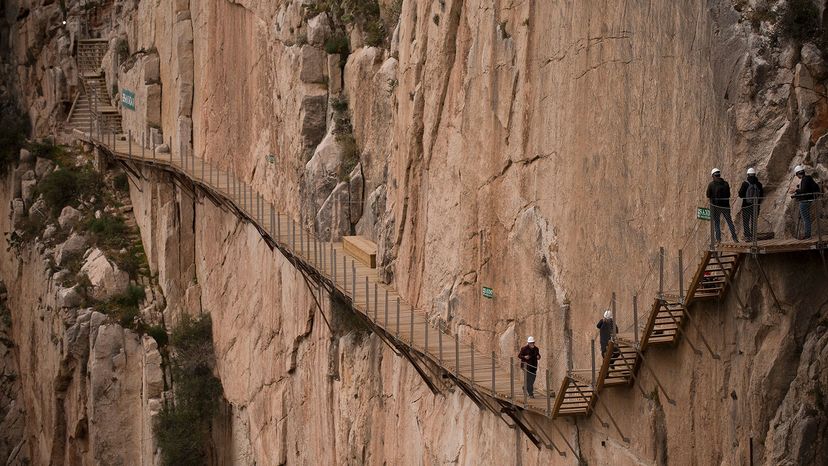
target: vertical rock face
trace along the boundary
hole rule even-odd
[[[707,241],[706,225],[693,219],[711,168],[716,165],[735,186],[747,167],[757,167],[768,193],[759,227],[782,236],[796,228],[796,205],[788,198],[790,167],[804,162],[824,182],[828,177],[828,108],[825,57],[814,39],[785,33],[784,11],[804,2],[701,1],[577,2],[474,0],[382,0],[379,18],[356,18],[344,25],[304,0],[130,2],[108,10],[106,37],[126,37],[133,56],[112,72],[120,87],[136,88],[137,112],[124,114],[125,129],[161,132],[174,158],[193,151],[251,184],[281,209],[327,237],[353,230],[378,242],[381,273],[418,306],[481,349],[507,358],[532,333],[544,354],[540,365],[558,381],[568,367],[588,367],[593,326],[615,290],[620,298],[617,318],[624,332],[632,324],[631,297],[634,292],[646,303],[655,291],[656,250],[668,249],[667,288],[678,288],[674,252],[681,247],[692,270]],[[149,262],[168,300],[167,317],[172,322],[183,312],[212,314],[219,373],[229,405],[214,434],[216,457],[233,464],[336,463],[444,463],[543,464],[572,462],[531,444],[458,393],[433,396],[412,370],[323,296],[321,311],[303,279],[282,256],[269,252],[254,231],[203,199],[178,190],[165,176],[151,171],[131,193]],[[806,254],[792,257],[748,263],[738,277],[736,297],[698,309],[698,326],[676,350],[647,358],[664,389],[644,373],[637,387],[608,391],[604,401],[620,424],[621,433],[595,419],[560,425],[566,440],[589,462],[621,457],[632,463],[743,464],[752,438],[758,461],[786,464],[816,461],[825,456],[826,416],[822,407],[825,299],[819,260]],[[38,132],[45,131],[57,101],[71,95],[73,79],[66,43],[76,39],[80,4],[68,1],[68,27],[58,26],[58,4],[21,1],[9,45],[16,60],[17,80]],[[57,415],[27,394],[34,416],[49,425],[70,425],[69,434],[27,434],[32,459],[63,457],[83,431],[100,444],[111,429],[63,407],[72,423],[51,422]],[[88,350],[102,382],[110,372],[124,375],[117,386],[125,399],[135,399],[134,358],[120,356],[140,349],[135,336],[123,333],[128,342]],[[118,425],[131,452],[149,437],[144,425]],[[22,185],[10,207],[18,219],[27,212]],[[703,334],[721,359],[695,353]],[[26,335],[52,328],[35,320],[22,323]],[[123,406],[124,400],[102,398],[100,414]],[[369,37],[378,20],[387,23],[384,41]],[[21,381],[24,393],[37,385],[40,374]],[[104,328],[104,341],[120,340],[117,329]],[[495,300],[481,298],[482,286],[494,288]],[[21,368],[34,363],[21,351]],[[348,36],[350,48],[335,42]]]

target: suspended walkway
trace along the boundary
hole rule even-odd
[[[596,364],[594,349],[592,368],[571,370],[559,384],[552,384],[549,372],[539,373],[535,398],[528,398],[522,388],[523,374],[513,358],[506,360],[497,357],[493,352],[485,353],[431,322],[425,312],[413,308],[395,288],[381,282],[376,270],[367,266],[345,251],[341,242],[324,241],[285,214],[277,211],[274,205],[233,174],[192,155],[157,154],[153,149],[142,147],[128,135],[78,133],[136,176],[141,176],[141,167],[152,167],[167,172],[182,186],[203,194],[213,202],[254,225],[269,245],[280,250],[304,275],[344,301],[399,355],[409,360],[435,394],[440,391],[441,381],[449,379],[481,407],[505,416],[537,445],[545,445],[564,453],[528,413],[550,418],[569,416],[590,416],[601,401],[599,395],[606,388],[634,385],[643,367],[661,387],[656,374],[647,366],[645,355],[651,349],[674,346],[689,327],[695,327],[707,350],[715,360],[720,358],[698,329],[691,310],[697,302],[722,299],[726,295],[747,252],[767,254],[819,249],[824,251],[828,243],[822,237],[804,241],[777,241],[760,248],[751,243],[722,243],[717,251],[705,251],[686,286],[675,295],[663,292],[663,283],[640,322],[635,305],[633,331],[616,335],[609,344],[606,354]],[[664,252],[660,253],[662,276]]]
[[[429,319],[427,313],[412,307],[393,286],[382,283],[375,268],[371,268],[346,251],[341,241],[325,241],[286,214],[278,211],[273,204],[230,171],[222,170],[191,154],[158,153],[155,147],[145,147],[146,135],[120,134],[120,113],[105,100],[108,96],[100,69],[101,60],[108,46],[106,41],[90,39],[79,42],[77,58],[87,101],[74,132],[137,177],[142,177],[144,167],[165,171],[184,189],[203,196],[255,226],[268,245],[279,250],[310,282],[314,282],[349,305],[363,321],[399,355],[407,359],[434,393],[439,393],[447,380],[457,386],[482,409],[489,409],[514,427],[521,429],[535,445],[553,449],[563,456],[567,453],[555,444],[548,430],[550,425],[577,459],[578,454],[555,422],[539,423],[543,418],[580,417],[594,415],[603,389],[635,385],[644,393],[637,379],[643,367],[661,388],[657,375],[647,364],[645,354],[654,348],[675,346],[688,327],[693,327],[714,360],[720,358],[698,329],[691,311],[697,302],[722,299],[731,287],[746,254],[767,254],[817,250],[824,255],[828,244],[828,236],[819,230],[820,222],[828,209],[816,210],[817,237],[807,240],[775,239],[742,243],[722,243],[703,251],[689,281],[684,282],[681,252],[679,256],[679,289],[674,295],[664,291],[664,249],[659,254],[659,288],[643,318],[639,321],[636,298],[633,302],[633,324],[629,331],[614,335],[607,348],[606,355],[596,362],[595,345],[593,340],[591,368],[570,370],[560,383],[553,384],[549,370],[538,374],[536,397],[530,399],[522,388],[524,375],[515,358],[503,359],[490,352],[485,353]],[[606,408],[606,413],[623,440],[629,441]],[[702,352],[686,339],[697,354]]]

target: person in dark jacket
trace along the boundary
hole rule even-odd
[[[821,190],[818,184],[814,181],[812,176],[806,174],[804,167],[797,165],[794,170],[796,175],[801,181],[791,197],[799,201],[800,214],[803,222],[804,229],[800,239],[807,239],[811,237],[812,222],[811,215],[811,206]]]
[[[714,168],[711,172],[712,179],[707,188],[707,197],[710,201],[712,212],[715,238],[717,242],[721,242],[720,221],[720,216],[723,215],[731,233],[734,242],[739,242],[732,219],[730,205],[730,196],[731,194],[729,184],[721,178],[721,173],[718,168]]]
[[[618,331],[617,325],[614,322],[611,310],[606,310],[603,315],[603,319],[599,320],[596,326],[599,329],[600,343],[602,357],[606,357],[606,352],[609,342]]]
[[[525,383],[524,387],[527,395],[531,398],[534,398],[534,392],[533,387],[537,372],[538,362],[541,357],[539,353],[539,349],[535,346],[535,339],[530,335],[527,340],[527,345],[521,348],[518,357],[521,362],[521,367],[525,372]]]
[[[759,208],[764,196],[763,185],[758,179],[755,168],[749,168],[747,171],[747,179],[742,183],[738,194],[742,201],[742,211],[743,231],[746,240],[752,240],[758,221]],[[754,211],[757,215],[754,219]]]

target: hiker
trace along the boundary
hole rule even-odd
[[[804,230],[799,239],[809,239],[811,235],[812,222],[810,209],[813,202],[821,191],[820,186],[814,181],[812,176],[806,174],[803,166],[797,165],[794,169],[795,175],[801,180],[791,197],[799,201],[800,214],[803,222]]]
[[[603,315],[603,318],[599,320],[596,326],[599,330],[600,338],[600,344],[602,357],[606,357],[606,352],[609,342],[618,331],[617,325],[615,324],[611,310],[606,310]],[[616,356],[616,351],[614,351],[612,356]]]
[[[535,345],[535,339],[530,335],[527,340],[527,344],[521,348],[518,357],[521,362],[521,368],[525,370],[525,383],[524,387],[529,398],[534,398],[534,392],[533,387],[536,375],[538,364],[540,357],[539,350]]]
[[[706,194],[711,204],[715,237],[717,242],[721,242],[720,220],[720,216],[723,215],[731,233],[734,242],[739,242],[732,219],[729,201],[731,194],[729,184],[721,178],[721,173],[718,168],[714,168],[711,172],[712,180],[708,185]]]
[[[755,228],[758,223],[758,210],[764,196],[763,184],[758,179],[755,169],[751,167],[747,171],[747,178],[742,184],[739,190],[739,196],[742,200],[742,218],[744,235],[746,240],[752,240],[755,233]],[[757,218],[754,218],[754,203],[756,207]]]

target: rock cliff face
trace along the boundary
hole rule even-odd
[[[60,26],[56,3],[33,1],[8,2],[9,42],[21,95],[40,133],[72,91],[71,46],[86,23],[112,44],[103,64],[108,82],[136,93],[136,110],[122,109],[124,130],[171,146],[174,158],[192,151],[246,180],[281,208],[324,236],[356,231],[377,241],[383,275],[420,307],[483,350],[508,358],[529,333],[537,338],[555,381],[571,366],[587,367],[594,322],[617,291],[621,329],[631,326],[633,293],[648,302],[657,285],[653,269],[659,245],[669,250],[668,288],[678,288],[674,252],[681,247],[690,272],[707,240],[706,225],[693,219],[711,168],[716,165],[733,184],[747,167],[756,167],[768,188],[759,228],[789,235],[796,229],[795,205],[788,197],[791,166],[809,164],[819,180],[828,180],[828,104],[820,20],[790,29],[791,12],[823,18],[825,2],[731,0],[671,2],[444,0],[383,0],[341,16],[331,0],[102,1],[90,23],[77,2],[66,1],[67,26]],[[166,299],[165,319],[172,323],[183,313],[211,313],[218,372],[229,407],[214,424],[215,464],[378,463],[569,464],[573,459],[540,449],[457,391],[434,396],[410,368],[324,295],[317,310],[314,290],[282,256],[270,251],[251,227],[151,170],[130,192],[148,260]],[[607,392],[596,416],[576,423],[557,421],[566,439],[587,462],[743,464],[752,441],[756,461],[772,464],[808,463],[827,456],[824,362],[828,308],[820,256],[805,254],[747,261],[726,301],[699,308],[685,343],[647,359],[662,386],[645,370],[637,386]],[[49,458],[66,436],[53,433],[27,437],[31,458]],[[51,425],[52,410],[39,411],[33,398],[24,404],[34,423]],[[23,392],[37,388],[38,375],[20,379]],[[24,322],[20,337],[46,334]],[[702,334],[721,359],[712,359],[701,343]],[[481,285],[495,289],[495,300],[480,297]],[[148,424],[135,418],[134,432],[148,432]],[[40,287],[16,292],[34,300]],[[138,367],[118,366],[126,378]]]

